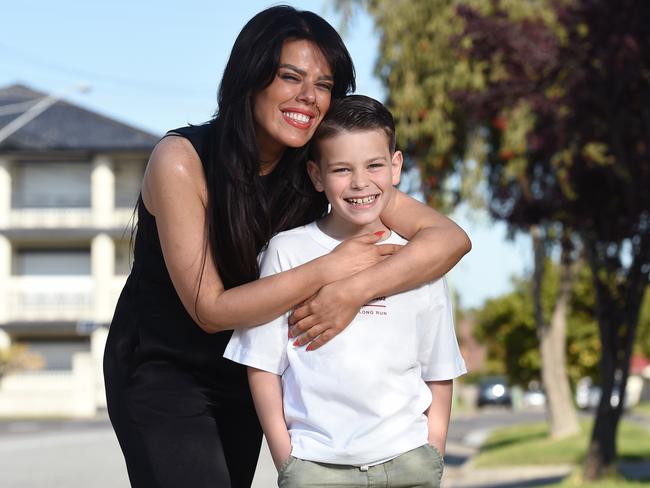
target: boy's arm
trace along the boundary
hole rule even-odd
[[[281,377],[275,374],[248,366],[248,379],[257,414],[264,432],[275,466],[279,470],[282,464],[289,456],[291,452],[290,436],[284,419]]]
[[[432,395],[432,402],[426,413],[428,420],[428,442],[439,450],[442,455],[444,456],[450,416],[453,386],[453,380],[445,380],[441,381],[428,381],[427,383]]]

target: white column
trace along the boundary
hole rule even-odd
[[[7,237],[1,234],[0,235],[0,325],[7,322],[8,318],[9,298],[9,284],[11,276],[11,264],[12,248],[11,243]]]
[[[114,274],[115,262],[115,243],[105,232],[94,237],[91,243],[91,266],[94,289],[93,294],[94,321],[100,324],[105,324],[109,322],[112,316],[113,310],[113,305],[111,299],[111,285]]]
[[[70,404],[71,408],[70,413],[75,417],[79,417],[83,418],[95,416],[97,407],[95,401],[94,372],[92,359],[90,354],[78,352],[73,354],[72,361],[72,395]]]
[[[115,183],[114,166],[113,162],[109,156],[100,154],[95,157],[92,162],[91,185],[91,195],[93,222],[96,227],[106,228],[111,226],[114,212],[115,192]]]
[[[92,363],[93,362],[94,374],[95,401],[98,408],[106,408],[106,399],[103,374],[103,356],[108,334],[108,328],[104,327],[100,327],[92,332],[90,339]]]
[[[10,166],[11,162],[8,158],[0,156],[0,228],[5,228],[9,227],[11,206],[11,177]]]

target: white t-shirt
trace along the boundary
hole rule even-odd
[[[288,338],[288,313],[265,325],[235,331],[223,355],[234,361],[282,376],[284,415],[291,438],[293,456],[301,459],[335,464],[368,465],[393,457],[426,444],[428,438],[427,419],[424,412],[431,403],[431,392],[424,381],[452,379],[467,372],[455,336],[450,298],[445,279],[441,279],[393,296],[378,298],[365,305],[346,329],[321,348],[310,352],[293,346],[293,339]],[[261,276],[268,276],[300,265],[330,252],[339,242],[322,232],[315,223],[277,234],[270,242],[261,259]],[[383,243],[406,244],[405,240],[393,232]]]

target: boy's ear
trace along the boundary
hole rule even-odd
[[[392,179],[392,185],[398,185],[400,181],[401,171],[403,163],[403,155],[401,151],[395,151],[392,157],[391,165]]]
[[[315,188],[319,192],[323,192],[324,190],[321,173],[319,165],[315,162],[310,159],[307,163],[307,170],[310,178]]]

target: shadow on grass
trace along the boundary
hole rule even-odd
[[[633,454],[621,455],[617,458],[621,461],[632,462],[650,462],[650,452],[646,453],[640,454]]]
[[[548,476],[528,480],[511,482],[492,484],[488,482],[486,484],[476,485],[476,488],[499,488],[517,488],[538,487],[542,486],[555,485],[563,480],[566,476]]]
[[[650,459],[646,458],[638,460],[629,460],[631,458],[621,459],[621,460],[618,464],[618,472],[627,479],[643,482],[650,482]]]
[[[547,438],[548,436],[547,432],[543,431],[532,431],[524,434],[520,433],[502,438],[488,441],[481,448],[481,452],[488,452],[494,449],[496,449],[519,443],[532,441]]]

